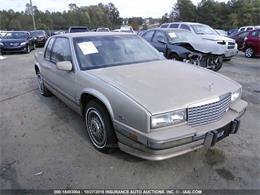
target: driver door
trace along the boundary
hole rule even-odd
[[[160,31],[156,30],[158,31],[155,31],[155,33],[152,39],[151,43],[158,51],[163,53],[164,55],[165,56],[166,56],[167,40],[167,38],[164,32]]]
[[[66,98],[72,101],[75,101],[75,75],[74,68],[70,71],[59,70],[56,64],[59,62],[66,61],[70,61],[72,64],[72,58],[70,44],[69,39],[64,37],[57,37],[54,42],[51,51],[48,69],[48,73],[46,74],[46,78],[49,84],[51,84],[53,88]]]

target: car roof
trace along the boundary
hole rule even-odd
[[[168,24],[185,24],[189,25],[193,24],[206,25],[206,24],[199,23],[193,22],[173,22]]]
[[[107,36],[118,35],[122,36],[127,35],[136,35],[132,33],[120,32],[79,32],[77,33],[69,33],[58,35],[53,36],[56,37],[66,37],[71,38],[80,37],[97,36],[95,37],[100,36]]]
[[[68,28],[87,28],[87,26],[71,26]]]
[[[6,31],[6,33],[18,32],[29,33],[31,32],[27,31]]]
[[[187,32],[191,32],[189,31],[184,29],[170,28],[152,28],[154,29],[150,29],[146,31],[154,30],[158,30],[167,32],[178,31],[183,32],[183,31]]]

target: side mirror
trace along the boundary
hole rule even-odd
[[[157,41],[161,43],[166,44],[166,42],[164,38],[165,37],[159,36],[157,40]]]
[[[62,62],[58,62],[56,63],[57,69],[65,71],[71,71],[72,69],[72,63],[69,61],[60,61]]]

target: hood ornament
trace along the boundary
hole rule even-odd
[[[214,83],[212,82],[210,82],[208,88],[209,86],[209,91],[213,91],[212,90],[214,87]]]

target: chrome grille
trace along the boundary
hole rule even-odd
[[[218,101],[211,103],[206,104],[192,107],[188,107],[187,111],[188,123],[189,125],[194,126],[206,124],[214,122],[220,120],[228,109],[230,105],[231,99],[231,95],[230,93],[220,97]]]
[[[235,43],[233,42],[228,42],[228,49],[234,49],[235,47]]]

